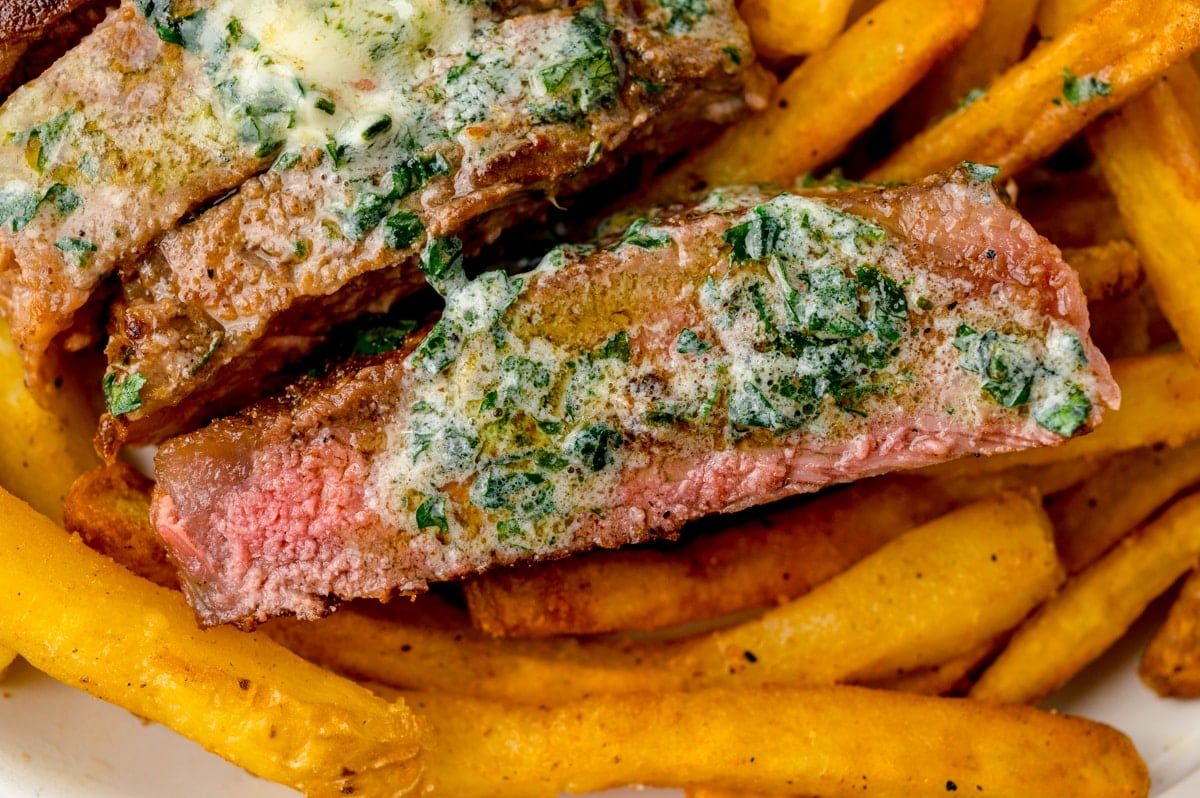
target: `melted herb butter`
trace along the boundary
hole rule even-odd
[[[709,280],[700,293],[702,304],[710,310],[722,347],[730,356],[729,422],[736,429],[762,428],[776,432],[803,427],[829,435],[830,404],[842,411],[861,415],[864,397],[887,392],[895,378],[890,367],[908,323],[906,298],[898,284],[878,267],[896,259],[882,229],[814,200],[785,194],[761,205],[726,233],[733,266],[725,280]]]
[[[1007,408],[1028,408],[1031,417],[1041,426],[1063,437],[1071,437],[1087,420],[1093,408],[1089,396],[1096,380],[1087,368],[1088,363],[1083,346],[1075,334],[1056,326],[1043,338],[1025,332],[1009,333],[992,330],[979,331],[965,324],[958,327],[953,344],[962,354],[959,363],[960,368],[980,376],[984,395]]]
[[[342,236],[355,241],[381,228],[387,245],[401,250],[418,242],[424,233],[421,221],[402,200],[452,168],[443,153],[456,138],[466,152],[487,150],[487,136],[511,136],[514,122],[582,124],[588,113],[614,105],[625,75],[604,3],[595,1],[569,14],[546,13],[537,27],[498,24],[487,4],[441,0],[363,0],[353,3],[324,0],[274,0],[252,4],[221,0],[182,17],[172,2],[139,0],[148,18],[163,39],[198,53],[204,60],[218,107],[255,158],[274,157],[277,171],[310,162],[302,153],[320,152],[320,169],[334,174],[328,210]]]
[[[682,431],[712,439],[719,447],[760,430],[769,435],[800,428],[829,433],[835,418],[857,419],[869,395],[888,390],[890,362],[908,322],[905,297],[899,286],[878,267],[896,258],[881,229],[813,200],[784,195],[740,215],[728,232],[727,274],[698,287],[704,327],[680,330],[666,355],[639,362],[631,330],[616,330],[589,349],[572,349],[535,334],[517,333],[510,312],[526,285],[587,254],[590,248],[564,247],[550,252],[535,271],[518,278],[492,272],[467,282],[449,243],[430,244],[424,262],[432,283],[447,296],[446,314],[407,362],[416,376],[407,426],[390,431],[390,453],[377,475],[378,492],[390,513],[427,540],[431,551],[449,543],[450,556],[554,548],[583,514],[613,506],[618,475],[647,461],[647,444],[676,445]],[[617,253],[626,247],[668,251],[671,229],[636,221],[617,240]],[[629,242],[652,231],[654,242]]]
[[[799,434],[816,445],[868,433],[874,412],[894,421],[897,407],[948,406],[960,425],[998,406],[1018,420],[1070,436],[1087,420],[1094,384],[1081,342],[1064,325],[1012,307],[996,307],[993,299],[950,271],[923,268],[878,226],[812,198],[740,192],[744,204],[730,208],[730,194],[710,202],[729,223],[711,269],[695,272],[690,326],[675,329],[654,313],[646,328],[614,329],[585,349],[540,334],[537,309],[521,302],[526,287],[601,251],[605,258],[658,259],[650,268],[677,265],[677,221],[635,221],[600,240],[609,247],[559,247],[549,253],[534,271],[517,277],[492,272],[468,282],[454,241],[428,243],[421,262],[432,284],[446,296],[445,316],[409,358],[412,396],[405,421],[389,430],[387,455],[378,460],[372,484],[378,506],[414,535],[414,545],[439,558],[472,562],[565,546],[583,518],[622,504],[617,494],[620,476],[646,466],[655,451],[770,445],[779,434]]]

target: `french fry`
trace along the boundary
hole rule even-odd
[[[737,8],[748,28],[756,51],[769,58],[806,55],[821,49],[829,44],[843,28],[852,0],[743,0]]]
[[[1145,650],[1139,668],[1141,679],[1162,697],[1200,698],[1200,571],[1194,571],[1185,581],[1165,620]]]
[[[1181,491],[1200,481],[1200,444],[1194,442],[1175,449],[1139,449],[1114,457],[1091,479],[1070,490],[1049,506],[1048,512],[1055,527],[1057,549],[1068,573],[1077,573],[1100,557],[1123,536],[1137,527]]]
[[[566,792],[586,792],[626,784],[661,786],[713,786],[736,793],[765,792],[803,796],[943,796],[958,789],[970,794],[1040,796],[1145,796],[1150,786],[1146,768],[1125,735],[1102,724],[1034,709],[844,687],[809,689],[761,687],[594,697],[559,706],[519,707],[436,694],[410,694],[405,697],[432,729],[422,794],[458,798],[552,798]]]
[[[1162,351],[1166,348],[1173,348],[1178,339],[1162,314],[1149,283],[1143,282],[1139,288],[1125,296],[1111,300],[1101,300],[1089,303],[1091,327],[1090,335],[1094,343],[1110,358],[1120,358],[1144,355],[1155,350]]]
[[[1080,460],[938,481],[907,475],[894,475],[860,482],[699,536],[669,549],[639,548],[597,552],[532,567],[496,570],[466,584],[465,593],[473,624],[492,636],[535,637],[557,634],[595,634],[626,630],[650,631],[745,611],[798,597],[899,534],[948,510],[1013,489],[1032,485],[1046,496],[1073,486],[1099,470],[1100,461]]]
[[[1078,272],[1085,296],[1092,302],[1124,296],[1136,289],[1144,276],[1137,250],[1128,241],[1115,240],[1101,244],[1079,248],[1067,248],[1062,250],[1064,260]]]
[[[1060,686],[1120,637],[1155,597],[1159,595],[1200,559],[1200,495],[1195,495],[1173,504],[1163,515],[1123,541],[1107,555],[1067,583],[1063,591],[1040,608],[1034,616],[1018,629],[1006,648],[981,676],[969,694],[974,699],[1020,703],[1037,701]]]
[[[1200,129],[1190,108],[1200,97],[1197,75],[1189,62],[1177,65],[1165,77],[1088,134],[1088,140],[1115,195],[1127,230],[1137,247],[1148,279],[1163,311],[1187,351],[1200,362],[1200,271],[1195,267],[1200,260],[1200,241],[1179,231],[1195,230],[1200,224]]]
[[[9,493],[0,491],[0,645],[8,646],[46,674],[171,728],[249,771],[316,796],[399,793],[418,777],[420,733],[412,714],[403,705],[384,702],[361,687],[299,659],[262,636],[224,628],[201,631],[180,594],[150,584],[94,552]]]
[[[668,549],[630,549],[598,552],[528,568],[498,570],[467,583],[465,593],[473,624],[490,635],[513,637],[604,633],[622,630],[655,630],[771,604],[803,594],[905,531],[934,518],[960,503],[933,486],[917,491],[918,481],[890,477],[865,481],[783,509],[771,510]]]
[[[985,0],[885,0],[822,50],[809,57],[779,85],[768,107],[729,129],[706,148],[687,158],[648,190],[649,202],[686,196],[698,186],[758,182],[788,183],[834,157],[919,80],[938,59],[947,53],[978,24]]]
[[[980,99],[943,119],[896,150],[882,164],[868,174],[867,181],[880,182],[917,179],[967,159],[999,166],[1001,178],[1015,174],[1063,145],[1090,122],[1138,94],[1171,65],[1183,59],[1200,44],[1200,1],[1187,0],[1165,3],[1154,0],[1108,0],[1089,11],[997,79]]]
[[[1098,167],[1093,162],[1085,168],[1056,169],[1045,166],[1036,166],[1024,172],[1017,178],[1018,190],[1015,198],[1018,209],[1038,232],[1064,249],[1090,247],[1116,240],[1129,240],[1114,199]],[[1082,158],[1089,157],[1085,141],[1067,146],[1078,147]]]
[[[977,476],[1022,466],[1044,465],[1081,458],[1101,457],[1132,449],[1160,444],[1177,446],[1200,435],[1200,369],[1183,353],[1171,352],[1115,360],[1111,363],[1114,377],[1122,389],[1122,409],[1108,412],[1097,430],[1058,446],[1029,450],[985,458],[968,458],[924,469],[920,473],[942,479]]]
[[[556,703],[591,694],[769,683],[816,684],[867,680],[945,662],[1012,628],[1060,584],[1062,573],[1053,550],[1050,527],[1038,503],[1024,495],[1010,494],[962,508],[897,538],[846,571],[802,597],[735,626],[679,642],[581,642],[574,640],[494,640],[468,630],[446,631],[343,611],[316,623],[273,622],[265,626],[268,633],[302,655],[340,671],[393,686],[451,692],[522,703]]]
[[[118,462],[85,473],[74,482],[68,494],[64,514],[64,524],[67,530],[79,535],[88,546],[142,577],[161,586],[177,589],[179,584],[178,572],[168,559],[165,547],[150,521],[150,492],[154,483],[130,465]]]
[[[953,110],[959,105],[970,103],[1002,73],[1021,58],[1039,4],[1038,0],[989,0],[979,25],[950,56],[936,64],[925,77],[899,104],[893,135],[902,140],[909,138],[941,115]]]
[[[0,647],[0,680],[4,677],[16,658],[16,652],[8,648]]]
[[[865,686],[879,689],[931,696],[946,695],[963,690],[973,673],[1001,648],[1007,638],[1003,637],[984,642],[970,651],[939,664],[897,674],[873,681]]]
[[[1042,0],[1036,13],[1036,25],[1044,36],[1051,37],[1059,35],[1073,22],[1086,12],[1100,5],[1105,0]]]
[[[79,474],[100,464],[92,447],[91,440],[97,421],[75,374],[63,374],[51,404],[45,407],[38,405],[25,387],[23,369],[16,346],[12,343],[7,322],[0,318],[0,413],[5,421],[0,426],[0,485],[31,504],[40,512],[55,520],[61,520],[64,500],[71,483]]]

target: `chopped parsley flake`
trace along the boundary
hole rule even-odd
[[[684,328],[681,332],[677,339],[676,346],[676,351],[681,354],[692,354],[704,352],[711,349],[711,345],[705,341],[693,331],[689,328]]]
[[[1070,437],[1087,421],[1092,409],[1092,403],[1081,387],[1076,385],[1070,385],[1065,398],[1051,403],[1034,414],[1035,421],[1043,427],[1064,437]]]
[[[1000,167],[993,165],[982,164],[970,161],[963,161],[962,165],[974,182],[989,182],[995,179],[1000,172]]]
[[[146,378],[141,374],[134,372],[119,378],[115,372],[107,372],[102,381],[102,387],[106,405],[109,414],[115,417],[121,416],[139,409],[142,405],[140,393],[146,382]]]
[[[613,358],[628,363],[631,357],[631,350],[629,338],[626,331],[621,331],[609,337],[595,352],[594,356],[599,359]]]
[[[1062,96],[1071,106],[1078,106],[1091,100],[1096,97],[1105,97],[1111,95],[1112,91],[1111,84],[1098,78],[1093,74],[1081,76],[1076,76],[1069,67],[1062,70]]]
[[[1027,348],[1015,337],[991,331],[979,333],[967,325],[959,325],[953,346],[964,354],[960,362],[961,367],[984,378],[983,390],[1004,407],[1012,408],[1028,403],[1037,367],[1028,355]]]
[[[63,255],[66,260],[77,268],[87,268],[97,248],[95,244],[85,239],[74,237],[62,237],[55,242],[55,246]]]
[[[408,320],[402,320],[394,323],[375,326],[357,333],[351,354],[362,355],[374,355],[397,349],[403,344],[407,336],[413,332],[418,326],[416,321]]]
[[[445,512],[445,498],[440,494],[425,499],[416,511],[416,522],[419,529],[434,527],[445,533],[449,530]]]
[[[639,218],[632,223],[626,232],[621,243],[649,250],[663,247],[670,243],[670,238],[666,233],[652,229],[647,229],[648,221],[644,218]]]

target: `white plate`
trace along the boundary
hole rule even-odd
[[[40,675],[26,664],[20,662],[0,688],[0,798],[227,798],[286,798],[297,793],[252,777],[158,725],[144,723],[128,713]],[[1200,702],[1160,700],[1136,678],[1138,656],[1164,609],[1158,605],[1111,651],[1048,701],[1045,705],[1107,722],[1128,733],[1149,765],[1154,784],[1152,795],[1161,798],[1194,798],[1200,794]],[[665,798],[679,795],[678,791],[650,790],[622,790],[605,793],[605,798]]]

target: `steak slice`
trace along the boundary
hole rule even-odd
[[[165,41],[130,2],[126,2],[35,80],[17,89],[0,109],[0,308],[9,320],[24,360],[28,384],[36,392],[48,390],[60,350],[76,350],[98,339],[99,302],[89,303],[116,266],[142,253],[155,237],[200,203],[231,188],[271,163],[271,158],[256,157],[253,149],[224,118],[224,113],[199,58]]]
[[[263,376],[276,373],[321,343],[332,325],[387,306],[425,285],[415,261],[427,236],[466,237],[469,251],[495,238],[506,225],[613,172],[631,154],[692,144],[744,109],[751,49],[730,0],[703,0],[679,18],[672,4],[596,2],[526,14],[477,28],[463,52],[441,59],[411,92],[413,104],[376,117],[382,127],[377,136],[310,143],[283,153],[281,165],[243,185],[235,194],[165,237],[125,280],[110,325],[108,381],[113,385],[137,384],[136,401],[111,406],[97,441],[111,458],[124,441],[148,442],[189,429],[218,413],[234,410],[272,386]]]
[[[535,270],[517,277],[492,271],[468,282],[442,240],[427,250],[426,271],[448,300],[445,314],[423,337],[395,352],[345,364],[325,379],[306,379],[287,392],[161,446],[152,518],[176,561],[202,623],[252,623],[284,612],[314,618],[343,598],[411,593],[497,565],[675,535],[686,521],[880,473],[954,458],[1054,444],[1090,428],[1120,397],[1105,360],[1088,339],[1087,309],[1074,271],[1002,200],[984,167],[968,166],[910,186],[791,195],[755,188],[719,190],[699,205],[664,208],[589,245],[553,249]]]

